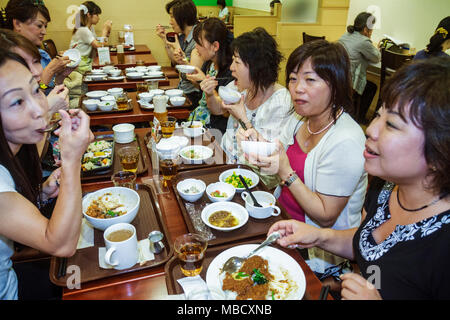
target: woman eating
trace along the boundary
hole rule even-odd
[[[286,80],[293,103],[293,114],[283,125],[284,129],[281,135],[278,150],[271,156],[257,158],[251,155],[249,159],[263,169],[274,171],[282,181],[281,185],[275,193],[279,201],[293,219],[318,227],[340,230],[358,226],[361,218],[361,211],[367,184],[367,175],[364,171],[364,159],[362,155],[364,149],[365,137],[361,128],[348,113],[352,108],[349,58],[344,47],[338,43],[330,43],[324,39],[306,43],[292,52],[286,66]],[[310,249],[308,265],[321,277],[338,264],[343,262],[343,259],[320,249]],[[253,131],[243,132],[244,138],[255,135]]]
[[[342,299],[450,299],[448,288],[450,284],[448,246],[450,239],[450,182],[448,173],[450,161],[450,139],[448,103],[450,96],[450,59],[444,57],[422,60],[403,66],[387,82],[382,92],[384,104],[378,111],[374,119],[366,130],[367,140],[364,152],[365,163],[364,168],[369,174],[381,178],[371,182],[362,213],[361,226],[342,230],[315,227],[295,220],[276,222],[268,232],[278,231],[283,234],[278,243],[283,246],[297,246],[305,248],[318,247],[343,257],[356,260],[362,274],[348,273],[341,276],[342,281]]]
[[[220,130],[223,134],[226,129],[228,119],[227,114],[221,107],[221,99],[217,92],[218,86],[224,86],[233,81],[229,67],[231,63],[232,57],[230,46],[234,36],[228,31],[225,24],[217,18],[210,18],[197,25],[194,34],[194,39],[196,43],[196,48],[199,55],[205,62],[201,69],[197,69],[195,73],[187,75],[187,78],[194,83],[200,83],[203,94],[198,106],[190,115],[188,120],[198,120],[208,127]]]
[[[282,125],[287,120],[292,103],[288,90],[277,82],[279,67],[282,57],[277,47],[276,41],[262,28],[257,28],[252,31],[244,33],[235,39],[232,44],[233,60],[230,69],[235,80],[226,86],[242,93],[241,100],[235,104],[226,104],[222,102],[222,109],[230,113],[226,130],[221,143],[222,149],[226,152],[229,162],[247,163],[243,153],[238,144],[236,135],[241,123],[245,125],[247,129],[253,128],[259,139],[272,140],[279,137]],[[270,190],[280,182],[274,176],[260,174],[260,177]]]
[[[93,136],[89,129],[89,117],[81,111],[68,113],[61,109],[61,127],[57,132],[60,138],[62,164],[60,169],[54,171],[45,182],[41,183],[42,175],[36,145],[44,136],[43,130],[47,124],[45,118],[48,109],[47,100],[39,88],[39,84],[28,69],[24,60],[16,54],[0,49],[0,145],[2,150],[0,164],[0,299],[17,299],[17,279],[12,267],[11,256],[14,252],[13,241],[38,249],[55,256],[66,257],[74,254],[79,236],[81,224],[81,189],[80,180],[81,158]],[[48,220],[39,211],[48,200],[58,196],[52,217]]]

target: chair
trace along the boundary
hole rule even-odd
[[[46,40],[44,40],[43,43],[44,50],[49,54],[52,59],[54,59],[57,55],[58,54],[55,43],[50,39]]]
[[[319,40],[325,40],[325,36],[315,36],[309,35],[304,32],[303,33],[303,37],[302,35],[303,41],[303,43],[312,42],[310,41]]]

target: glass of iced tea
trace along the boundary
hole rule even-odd
[[[163,178],[163,187],[167,187],[169,184],[172,178],[177,175],[178,165],[180,161],[180,157],[176,154],[175,155],[169,156],[159,156],[159,162],[160,170],[162,174]]]
[[[174,117],[169,116],[166,120],[164,120],[160,121],[161,129],[163,138],[169,138],[172,136],[175,129],[175,127],[177,119]]]
[[[136,174],[132,172],[128,171],[119,171],[113,174],[111,178],[111,179],[114,184],[114,186],[122,187],[126,187],[131,189],[135,189],[136,178]]]
[[[137,146],[127,146],[119,149],[118,152],[120,162],[124,171],[127,171],[136,172],[137,170],[139,160],[139,156],[140,152]]]
[[[128,97],[126,93],[122,93],[116,98],[116,102],[118,110],[123,110],[128,109]]]
[[[149,90],[149,86],[147,82],[139,82],[141,83],[136,83],[137,93],[140,94],[138,93],[148,92]]]
[[[200,274],[202,270],[202,266],[206,249],[208,244],[208,240],[200,234],[189,233],[180,236],[176,238],[174,245],[174,249],[177,254],[179,260],[182,273],[186,276],[195,276]]]

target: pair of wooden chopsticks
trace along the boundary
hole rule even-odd
[[[324,286],[322,286],[319,297],[319,300],[327,300],[328,295],[330,288],[330,286],[328,285]]]

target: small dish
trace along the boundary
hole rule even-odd
[[[263,156],[268,156],[274,153],[276,149],[277,145],[276,144],[271,142],[257,141],[241,141],[241,146],[243,150],[244,153],[249,154],[251,153]]]
[[[87,99],[83,101],[83,104],[87,110],[92,111],[93,111],[97,110],[98,106],[98,104],[100,101],[101,100],[93,99]]]
[[[176,65],[175,67],[179,72],[188,74],[192,73],[196,70],[194,66],[188,65]]]
[[[139,94],[139,96],[140,100],[144,101],[148,103],[152,101],[153,96],[154,95],[148,92],[143,92]]]
[[[70,49],[65,51],[63,54],[63,56],[67,56],[71,61],[70,63],[66,65],[67,67],[72,68],[76,68],[79,64],[81,61],[81,54],[79,50],[75,48],[74,49]]]
[[[186,98],[181,96],[172,96],[171,98],[170,96],[170,101],[173,106],[180,106],[184,105],[184,104],[186,100]]]
[[[220,97],[223,99],[226,104],[234,104],[240,101],[241,97],[241,93],[238,91],[228,87],[222,86],[220,86],[218,92]]]
[[[127,73],[126,76],[127,78],[132,79],[139,79],[143,77],[144,75],[144,73],[140,72],[130,72],[132,73]]]
[[[96,91],[91,91],[86,93],[86,96],[93,99],[99,99],[104,96],[108,95],[108,91],[98,90]]]
[[[193,145],[185,147],[184,148],[180,150],[180,155],[183,160],[183,162],[190,164],[200,164],[204,162],[213,156],[213,150],[207,147],[199,145]]]
[[[116,102],[108,101],[100,101],[98,104],[98,108],[102,111],[103,111],[107,112],[112,110],[116,104],[114,103]]]
[[[185,201],[194,202],[201,198],[202,197],[204,192],[205,192],[206,187],[205,183],[201,180],[195,179],[186,179],[177,183],[177,190],[180,195]]]
[[[201,217],[203,222],[208,226],[213,229],[221,231],[231,231],[240,228],[247,223],[249,217],[248,212],[242,205],[232,202],[216,202],[207,206],[202,210]],[[220,227],[213,224],[209,221],[211,215],[219,211],[225,211],[231,213],[237,221],[237,225],[230,227]]]
[[[134,139],[134,132],[135,126],[132,124],[127,123],[123,123],[113,126],[112,128],[114,132],[114,136],[115,142],[120,143],[129,143],[133,141]]]
[[[216,183],[212,183],[207,186],[206,191],[208,198],[213,202],[223,202],[230,201],[234,196],[236,191],[235,187],[234,187],[230,184],[222,182],[214,182]]]
[[[236,189],[237,192],[241,192],[245,190],[245,188],[239,178],[239,175],[241,175],[245,178],[250,179],[247,183],[249,189],[254,188],[259,182],[259,176],[255,172],[245,169],[238,168],[234,168],[225,171],[221,173],[219,177],[219,181],[232,184]],[[251,184],[250,182],[251,179]]]
[[[181,96],[179,97],[183,96],[183,90],[177,89],[170,89],[165,91],[165,95],[169,96],[170,97],[174,97]]]

